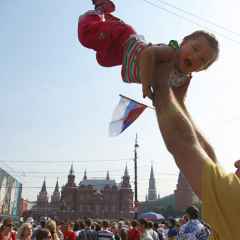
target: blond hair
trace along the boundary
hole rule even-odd
[[[59,240],[59,238],[57,232],[56,222],[55,221],[50,219],[51,220],[48,220],[45,227],[49,230],[52,236],[52,239],[55,240]]]
[[[18,239],[22,239],[23,237],[23,235],[26,229],[30,229],[31,230],[32,229],[32,225],[29,223],[23,223],[20,227],[17,232],[16,238]]]

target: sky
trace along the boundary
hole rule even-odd
[[[92,8],[90,0],[81,1],[45,0],[40,1],[18,0],[0,0],[0,133],[0,166],[23,183],[23,197],[35,201],[45,176],[49,196],[51,194],[58,178],[61,186],[66,183],[71,164],[73,164],[77,184],[82,180],[85,168],[88,178],[105,178],[108,169],[112,178],[120,182],[127,163],[133,187],[133,164],[135,136],[138,135],[138,176],[139,200],[144,200],[147,192],[151,166],[153,164],[158,193],[162,196],[171,195],[176,187],[179,171],[163,142],[153,110],[147,109],[132,126],[119,136],[112,138],[108,136],[108,127],[113,111],[119,100],[119,93],[150,105],[150,100],[142,99],[141,86],[123,83],[120,76],[120,67],[104,68],[96,63],[94,52],[80,45],[77,38],[77,23],[79,15]],[[173,38],[179,41],[185,36],[196,30],[203,29],[215,34],[220,44],[220,57],[208,70],[194,74],[187,98],[187,105],[197,125],[213,146],[220,164],[228,172],[234,172],[233,162],[240,158],[239,138],[240,102],[239,90],[240,86],[239,71],[240,31],[239,26],[240,18],[239,11],[240,3],[236,0],[225,1],[221,0],[183,1],[170,0],[166,1],[156,0],[120,0],[115,2],[117,7],[116,15],[134,27],[138,33],[144,35],[147,41],[153,43],[166,43]]]

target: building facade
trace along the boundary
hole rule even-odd
[[[110,219],[123,218],[128,218],[132,217],[133,211],[133,192],[130,183],[130,177],[126,166],[121,183],[116,183],[115,179],[111,179],[108,171],[105,179],[88,179],[86,169],[83,177],[77,186],[74,172],[72,164],[69,173],[67,182],[60,191],[58,180],[53,193],[49,201],[45,178],[43,183],[42,188],[38,195],[36,204],[28,214],[37,219],[42,216],[47,216],[56,217],[62,219],[74,219],[87,217],[96,218],[106,218]]]
[[[175,196],[176,210],[183,210],[190,206],[195,204],[199,204],[200,201],[196,195],[193,191],[182,172],[179,173],[178,181],[176,189],[174,193]]]

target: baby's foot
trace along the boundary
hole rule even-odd
[[[92,0],[93,5],[95,5],[95,10],[100,11],[104,14],[108,14],[114,12],[115,10],[115,6],[113,2],[109,0]]]

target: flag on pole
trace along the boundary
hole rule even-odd
[[[122,95],[120,95],[120,100],[112,115],[112,121],[110,122],[109,129],[109,135],[112,136],[116,136],[120,134],[121,133],[133,123],[139,116],[148,106],[129,98]]]

